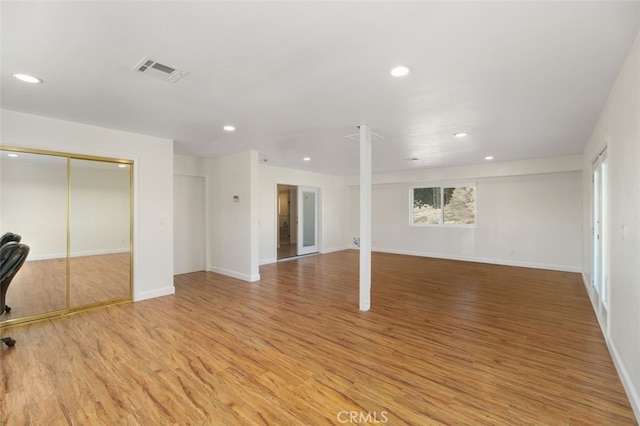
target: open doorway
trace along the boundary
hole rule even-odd
[[[318,237],[319,207],[319,188],[305,187],[282,184],[277,184],[277,260],[308,254],[317,253],[319,249]]]
[[[277,246],[277,258],[280,259],[297,256],[297,186],[277,184],[278,196],[277,215],[278,219]]]

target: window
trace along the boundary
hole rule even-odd
[[[412,210],[411,219],[411,224],[416,225],[474,225],[476,214],[476,190],[475,186],[448,186],[416,187],[411,189],[411,206]]]

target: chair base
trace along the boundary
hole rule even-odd
[[[0,341],[4,343],[9,347],[11,347],[15,345],[16,341],[10,337],[5,337],[7,338],[1,338]],[[4,313],[8,313],[11,311],[11,307],[10,307],[7,305],[6,304],[2,313],[0,313],[0,314]]]
[[[10,337],[6,337],[1,339],[0,340],[8,346],[11,347],[15,345],[16,341]]]

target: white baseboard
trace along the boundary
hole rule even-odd
[[[221,274],[227,276],[245,281],[251,282],[260,281],[260,274],[254,274],[250,275],[222,268],[211,266],[209,269],[209,271]]]
[[[259,265],[261,266],[270,264],[277,263],[277,258],[271,258],[267,259],[261,260],[260,261]]]
[[[544,264],[530,262],[503,260],[505,259],[495,259],[466,256],[451,255],[445,254],[421,252],[409,251],[374,247],[371,251],[385,253],[405,255],[424,257],[471,262],[472,262],[521,267],[569,272],[581,272],[580,267],[562,265]]]
[[[610,340],[605,338],[607,345],[612,356],[613,361],[630,402],[633,411],[637,421],[640,422],[640,396],[634,387],[625,367],[614,344]]]
[[[334,248],[324,249],[320,252],[322,254],[326,254],[341,251],[346,250],[350,248],[349,246],[341,246],[343,247],[338,247]]]
[[[135,293],[133,298],[134,302],[136,302],[154,298],[169,295],[175,294],[175,286],[169,286],[159,289],[157,289]]]
[[[593,301],[594,294],[594,290],[591,284],[588,279],[582,271],[581,275],[584,287],[591,302],[594,309],[595,311],[594,300]]]
[[[613,361],[619,377],[624,388],[637,421],[640,423],[640,396],[634,386],[632,381],[629,376],[625,366],[619,354],[615,345],[609,337],[606,329],[604,329],[602,320],[598,314],[597,306],[598,302],[597,298],[597,294],[586,276],[582,272],[582,279],[593,309],[600,327],[602,333]]]
[[[78,257],[100,255],[108,254],[125,253],[131,251],[127,248],[116,248],[114,249],[96,250],[70,253],[70,257]],[[32,255],[30,254],[27,259],[27,261],[42,260],[58,259],[62,258],[66,258],[66,253],[49,253],[51,254]]]
[[[30,253],[25,262],[42,260],[62,259],[66,258],[66,253],[54,253],[54,254],[32,255]]]

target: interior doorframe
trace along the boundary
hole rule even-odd
[[[608,282],[609,261],[610,257],[608,242],[609,238],[608,215],[608,187],[609,177],[607,148],[605,143],[605,148],[598,154],[592,162],[591,178],[592,182],[591,202],[591,224],[592,228],[591,247],[592,264],[591,269],[591,281],[594,297],[592,301],[597,317],[606,336],[609,336],[610,300],[610,282]]]
[[[318,253],[322,253],[322,187],[318,186],[289,183],[280,181],[276,181],[274,186],[275,202],[274,218],[273,223],[274,228],[273,247],[275,255],[275,262],[284,261],[299,258],[300,255],[280,259],[278,256],[279,222],[279,186],[286,186],[295,188],[296,193],[299,187],[313,188],[317,189],[317,194],[318,194],[316,202],[317,213],[316,222],[317,235]],[[297,205],[296,207],[296,213],[297,211]]]

